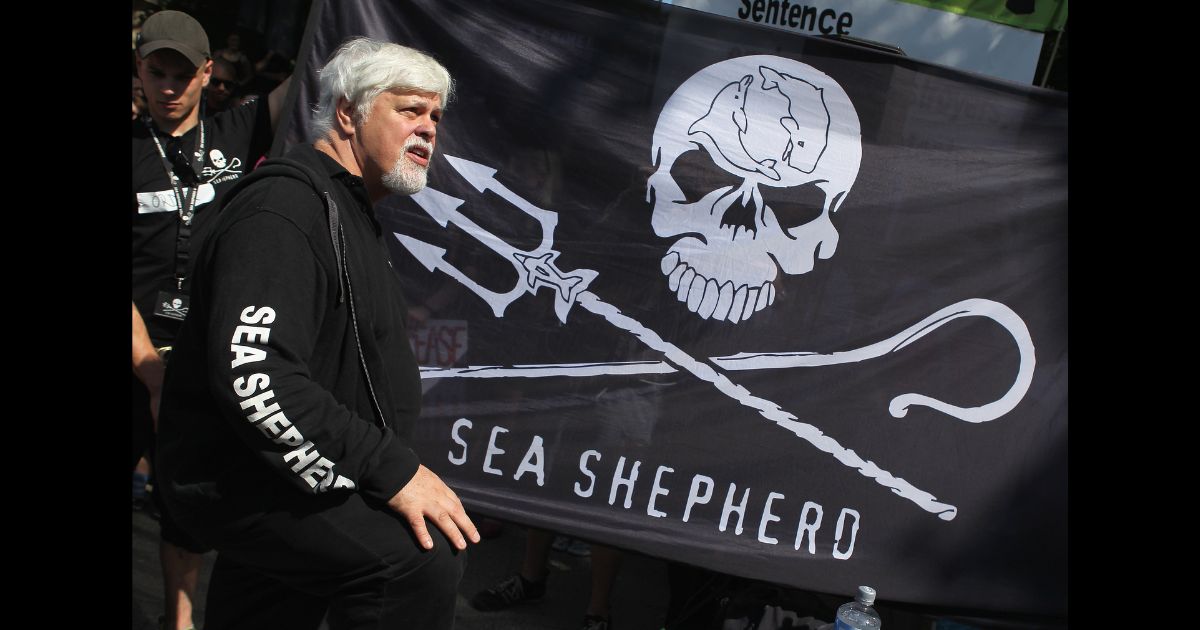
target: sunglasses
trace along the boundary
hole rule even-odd
[[[172,138],[167,144],[165,151],[172,165],[174,174],[186,185],[192,185],[196,183],[198,179],[193,168],[192,162],[187,153],[183,150],[182,141],[178,138]]]
[[[227,80],[210,77],[210,85],[211,85],[217,88],[224,88],[232,92],[236,89],[237,83],[232,80]]]

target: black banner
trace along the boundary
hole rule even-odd
[[[415,443],[424,463],[448,480],[472,510],[717,570],[818,591],[852,594],[857,584],[872,584],[884,600],[1017,613],[1066,614],[1067,265],[1066,97],[903,58],[655,3],[417,0],[409,2],[330,2],[319,7],[288,138],[304,142],[315,94],[314,72],[347,36],[366,35],[426,50],[449,68],[459,88],[440,126],[428,189],[413,197],[388,197],[378,208],[412,307],[412,339],[423,367],[426,406]]]

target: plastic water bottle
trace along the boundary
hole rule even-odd
[[[859,586],[855,601],[845,603],[838,608],[836,616],[836,630],[879,630],[881,626],[881,619],[875,610],[871,607],[875,600],[876,591],[868,586]]]

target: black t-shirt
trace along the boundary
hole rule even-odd
[[[176,243],[180,221],[175,195],[148,127],[140,119],[132,122],[132,298],[139,310],[155,345],[169,344],[178,332],[181,321],[154,315],[158,292],[175,289]],[[222,196],[269,150],[272,137],[269,112],[265,99],[261,98],[204,119],[205,135],[204,160],[187,249],[194,255],[203,239],[208,208],[216,208]],[[179,138],[186,155],[192,155],[199,139],[199,124]],[[169,138],[159,133],[159,140],[166,149]],[[185,278],[184,289],[190,284]]]

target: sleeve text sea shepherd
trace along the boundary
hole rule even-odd
[[[354,481],[333,472],[334,462],[321,455],[313,443],[305,438],[287,417],[270,386],[270,377],[263,373],[255,373],[248,376],[239,376],[233,380],[232,387],[240,400],[239,405],[246,414],[246,420],[260,430],[264,436],[274,442],[296,448],[282,455],[283,462],[291,464],[290,470],[318,494],[332,488],[355,488]],[[236,326],[230,344],[232,371],[246,364],[261,362],[267,358],[266,346],[276,314],[274,309],[268,306],[258,307],[251,305],[242,310],[240,317],[241,325]]]

